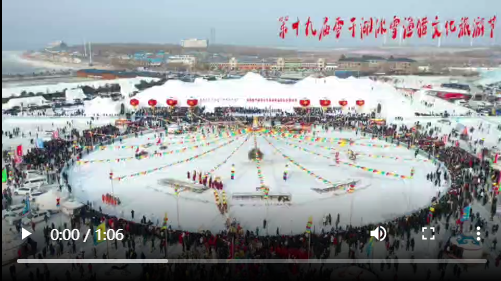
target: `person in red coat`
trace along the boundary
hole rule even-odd
[[[206,175],[204,175],[203,181],[203,185],[206,187],[207,186],[208,176]]]
[[[190,177],[190,173],[191,172],[187,171],[187,178],[189,181]]]
[[[196,179],[196,169],[193,174],[193,177],[192,179],[195,183]]]
[[[209,179],[209,187],[212,188],[212,182],[213,184],[212,177],[213,176],[210,176]]]

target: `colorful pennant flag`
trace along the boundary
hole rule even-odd
[[[168,218],[167,211],[164,216],[164,218],[162,228],[163,230],[167,229]]]
[[[8,179],[7,171],[8,170],[4,169],[2,171],[2,183],[6,183]]]
[[[396,178],[403,179],[411,179],[412,177],[390,172],[382,171],[375,169],[361,166],[353,164],[346,162],[339,161],[340,164],[355,168],[360,169],[364,171],[370,172],[374,174],[383,175]],[[284,142],[290,146],[308,153],[325,158],[330,160],[334,160],[332,158],[315,152],[288,142],[284,140]],[[294,161],[289,158],[290,161],[297,166],[301,166],[298,164]],[[268,141],[269,144],[274,147],[273,144],[272,144]]]
[[[160,171],[173,166],[176,165],[180,164],[187,163],[205,156],[219,149],[232,143],[240,138],[241,137],[237,137],[237,138],[224,143],[216,147],[202,153],[183,160],[178,161],[164,166],[144,171],[135,173],[130,175],[118,177],[113,178],[113,180],[119,181],[123,180],[127,178],[133,178],[141,176],[144,176],[155,172]]]
[[[311,233],[312,223],[313,225],[313,220],[312,216],[310,216],[307,223],[306,227],[306,231],[305,232],[309,234]]]
[[[100,243],[104,241],[106,241],[106,226],[104,222],[102,223],[96,227],[96,232],[100,232],[100,234],[97,234],[97,233],[93,235],[94,241],[94,245],[98,245]]]

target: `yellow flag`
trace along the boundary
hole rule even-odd
[[[97,226],[96,231],[96,232],[93,237],[94,237],[94,245],[96,245],[104,241],[106,241],[106,226],[104,222]]]
[[[164,218],[162,229],[167,229],[168,217],[167,213],[166,211]]]

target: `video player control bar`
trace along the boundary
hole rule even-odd
[[[410,263],[421,264],[447,263],[454,264],[484,264],[488,261],[485,259],[299,259],[215,259],[18,259],[17,262],[27,264],[74,264],[84,263],[107,264],[142,264],[146,263],[153,264],[178,263],[185,264],[215,264],[219,263],[228,264],[253,264],[257,263],[280,264],[287,264],[291,263],[304,264],[348,264],[385,263],[389,262],[403,264],[412,264]]]

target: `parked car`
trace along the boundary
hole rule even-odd
[[[22,219],[22,213],[21,215],[14,213],[8,213],[4,218],[9,225],[15,225],[19,223]]]
[[[44,221],[45,216],[50,217],[50,212],[46,211],[42,211],[44,212],[32,212],[28,214],[24,217],[21,219],[23,225],[28,225],[34,222],[34,223],[38,223]]]
[[[29,187],[19,187],[14,189],[14,195],[19,195],[23,196],[31,194],[32,192],[37,190],[37,188]]]
[[[43,184],[46,184],[46,177],[44,176],[31,176],[27,179],[26,179],[23,186],[26,187],[37,187]]]
[[[2,215],[3,219],[6,219],[7,217],[20,216],[22,215],[23,210],[25,206],[24,204],[15,204],[17,205],[12,205],[2,212]]]

